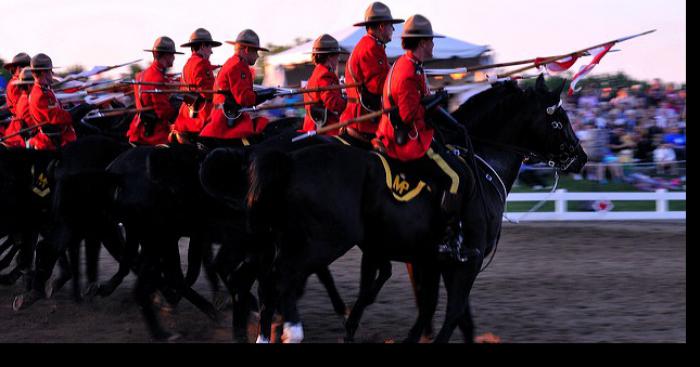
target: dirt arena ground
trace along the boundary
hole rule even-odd
[[[501,241],[493,263],[477,280],[471,296],[477,334],[493,333],[506,343],[672,342],[686,343],[686,221],[646,221],[642,222],[582,222],[505,224]],[[70,298],[69,284],[51,298],[19,312],[12,312],[12,297],[20,287],[0,287],[0,342],[90,342],[109,343],[116,342],[151,342],[140,314],[131,297],[134,278],[132,273],[112,296],[76,305]],[[376,343],[399,341],[405,337],[417,314],[404,264],[394,263],[393,276],[386,284],[376,303],[367,310],[357,335],[357,342]],[[306,343],[342,343],[343,329],[341,320],[334,314],[326,293],[316,278],[312,276],[300,305],[305,329]],[[181,342],[231,343],[230,311],[225,310],[225,320],[215,325],[184,299],[173,312],[161,315],[164,324],[182,335]],[[348,304],[352,304],[358,288],[360,251],[354,248],[330,267],[339,290]],[[100,279],[106,279],[117,269],[114,260],[102,250]],[[435,320],[436,330],[442,322],[445,296],[441,291],[441,300]],[[210,298],[207,285],[202,276],[194,288]],[[456,330],[451,342],[462,342],[462,334]],[[183,240],[181,246],[184,251],[188,240]]]

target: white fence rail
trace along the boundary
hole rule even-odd
[[[584,221],[607,220],[655,220],[686,219],[686,211],[669,211],[668,201],[686,201],[686,192],[669,192],[663,188],[652,192],[569,192],[563,188],[551,193],[512,193],[507,197],[507,202],[526,202],[554,201],[554,212],[505,212],[507,218],[516,221]],[[656,211],[568,211],[567,201],[588,201],[613,202],[613,206],[616,201],[656,201]]]

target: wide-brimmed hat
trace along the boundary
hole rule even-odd
[[[402,38],[410,38],[414,37],[427,38],[445,38],[445,36],[434,34],[432,28],[430,21],[425,17],[419,14],[417,14],[412,16],[407,19],[403,28]]]
[[[39,71],[50,70],[54,69],[51,58],[47,54],[39,53],[31,58],[30,67],[29,66],[30,71]]]
[[[34,84],[34,79],[31,71],[29,67],[24,67],[21,71],[18,79],[11,82],[11,84],[16,85],[30,85]]]
[[[374,24],[378,23],[389,22],[395,24],[404,22],[404,19],[394,19],[391,14],[390,9],[384,4],[380,2],[374,2],[367,8],[365,12],[364,21],[354,24],[354,26],[365,26]]]
[[[17,66],[21,67],[28,66],[30,65],[31,59],[29,55],[25,53],[22,52],[13,57],[12,62],[4,64],[4,68],[8,70],[12,67],[16,67]]]
[[[217,47],[222,45],[222,43],[217,41],[213,40],[210,32],[203,28],[199,28],[193,32],[189,38],[189,42],[183,44],[179,47],[189,47],[193,45],[203,43],[211,45],[211,47]]]
[[[340,47],[338,41],[333,37],[327,34],[324,34],[315,40],[313,44],[312,51],[306,54],[339,54],[341,53],[346,54],[350,54]]]
[[[245,29],[239,33],[235,41],[225,41],[226,43],[233,44],[238,44],[249,47],[254,48],[258,50],[269,52],[269,49],[262,47],[260,47],[260,43],[258,35],[254,31],[250,29]]]
[[[174,41],[170,38],[166,36],[162,36],[157,38],[154,44],[152,49],[145,49],[142,51],[153,52],[167,53],[178,54],[183,54],[185,53],[175,51],[175,45]]]

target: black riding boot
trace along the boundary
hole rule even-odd
[[[458,193],[454,194],[444,191],[441,201],[441,209],[447,220],[447,224],[443,238],[438,247],[438,259],[445,261],[453,261],[463,263],[467,261],[468,257],[465,249],[463,245],[462,227],[460,218],[462,195]]]

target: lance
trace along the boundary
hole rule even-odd
[[[176,87],[190,87],[197,86],[193,84],[177,83],[171,82],[173,83],[153,82],[138,81],[132,80],[121,80],[120,83],[132,85],[140,85],[153,86]]]
[[[92,69],[86,72],[82,72],[74,75],[70,75],[61,81],[56,83],[52,85],[53,89],[69,81],[85,78],[103,73],[117,68],[133,64],[142,61],[142,59],[138,59],[133,61],[121,64],[109,66],[96,66]]]
[[[253,112],[265,110],[280,109],[288,108],[299,107],[310,105],[318,105],[322,102],[318,101],[309,101],[305,102],[300,102],[284,104],[280,104],[274,105],[275,104],[267,105],[263,105],[244,108],[239,109],[238,112],[242,113],[245,112]]]
[[[511,62],[492,64],[479,65],[449,69],[424,69],[426,75],[446,75],[458,73],[467,73],[487,69],[518,65],[529,63],[534,63],[540,60],[545,60],[555,58],[559,59],[569,56],[565,54],[563,57],[559,56],[551,56]],[[586,51],[580,56],[590,56],[590,52]],[[614,49],[607,52],[616,52],[621,51],[618,49]],[[542,65],[541,61],[538,65]]]
[[[195,89],[191,90],[169,89],[159,89],[155,89],[142,91],[142,93],[163,94],[161,93],[182,94],[225,94],[230,92],[223,90],[199,90]]]
[[[107,117],[118,116],[130,113],[137,113],[149,111],[154,110],[154,107],[151,106],[138,109],[140,108],[130,108],[108,109],[104,110],[90,111],[85,117],[85,119],[93,119]]]
[[[25,132],[33,130],[39,128],[48,124],[50,124],[50,122],[44,122],[39,124],[22,129],[17,131],[17,132],[4,136],[5,137],[0,137],[0,142],[2,142],[10,138],[21,134]]]
[[[534,68],[540,65],[545,65],[563,58],[570,57],[578,57],[589,51],[589,50],[605,46],[609,44],[614,44],[638,37],[655,32],[657,30],[655,29],[637,34],[630,36],[625,37],[602,43],[589,47],[567,54],[556,56],[542,60],[537,63],[513,70],[504,74],[499,74],[498,78],[505,77],[533,68]]]
[[[330,86],[313,88],[299,89],[294,89],[276,88],[281,91],[275,94],[276,97],[287,96],[299,94],[311,93],[318,92],[334,90],[350,88],[356,88],[362,85],[361,83],[351,83],[349,84],[332,85]]]
[[[292,142],[296,142],[310,137],[330,131],[338,129],[353,123],[371,120],[385,113],[391,112],[397,109],[399,107],[395,106],[390,108],[377,111],[359,117],[329,125],[315,130],[309,131],[301,135],[292,138]]]

